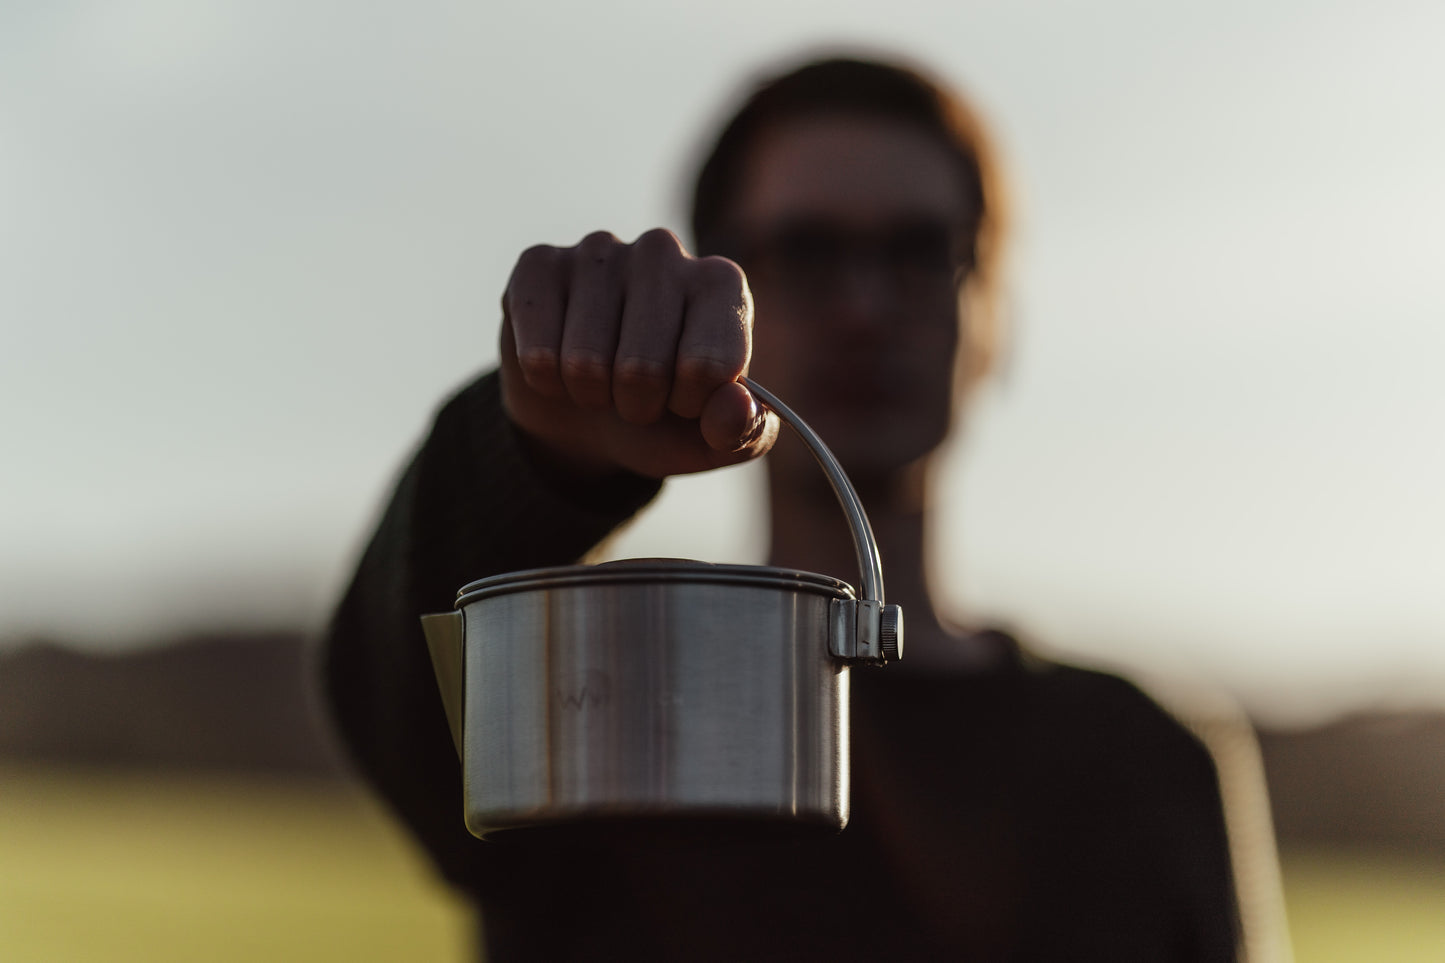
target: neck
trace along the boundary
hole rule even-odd
[[[978,652],[961,639],[961,633],[944,625],[937,612],[930,592],[926,561],[929,547],[931,470],[927,459],[880,478],[852,477],[871,524],[883,564],[886,599],[903,607],[905,627],[904,665],[917,669],[956,668],[977,664]],[[856,585],[859,576],[853,539],[845,517],[825,479],[811,466],[812,472],[784,479],[777,470],[770,474],[771,534],[768,559],[771,565],[830,575]]]

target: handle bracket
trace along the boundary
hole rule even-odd
[[[873,600],[833,599],[830,608],[829,652],[836,657],[850,661],[881,665],[901,658],[903,643],[903,622],[901,608],[895,604],[888,604]]]

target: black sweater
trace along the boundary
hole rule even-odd
[[[326,682],[335,719],[359,766],[424,846],[444,876],[474,899],[482,914],[487,960],[915,960],[1224,961],[1236,958],[1238,919],[1217,780],[1211,758],[1183,727],[1126,681],[1033,658],[1001,632],[983,639],[1002,655],[991,671],[956,675],[854,670],[852,680],[852,818],[845,832],[825,838],[771,839],[542,834],[513,842],[479,842],[462,825],[460,772],[417,616],[449,610],[461,584],[499,572],[574,562],[657,494],[657,484],[633,477],[586,491],[567,490],[533,470],[500,408],[495,375],[488,375],[452,398],[402,479],[333,622],[326,649]]]

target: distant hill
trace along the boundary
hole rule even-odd
[[[256,635],[224,635],[179,639],[165,645],[117,654],[94,654],[51,644],[31,645],[0,653],[0,758],[64,764],[255,770],[283,773],[341,775],[345,769],[340,751],[331,738],[315,686],[311,646],[301,634],[275,633]]]
[[[332,776],[343,776],[347,766],[329,731],[316,689],[311,644],[299,633],[197,637],[120,655],[96,655],[56,645],[36,644],[0,653],[0,761],[161,768],[205,768]],[[1281,845],[1344,844],[1388,845],[1445,855],[1445,712],[1350,717],[1307,731],[1261,731],[1260,740]]]
[[[1387,845],[1445,857],[1445,712],[1355,715],[1309,730],[1259,733],[1279,839],[1282,846],[1315,843]]]

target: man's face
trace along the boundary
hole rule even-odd
[[[966,225],[972,216],[954,159],[931,135],[907,123],[860,116],[822,116],[765,131],[750,151],[732,220],[741,238],[739,258],[748,274],[757,307],[751,375],[791,406],[820,433],[856,481],[882,480],[927,456],[946,436],[954,411],[955,363],[959,342],[959,284]]]

